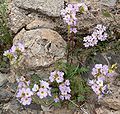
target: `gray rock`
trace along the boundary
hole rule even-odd
[[[109,6],[115,6],[115,5],[117,1],[118,0],[102,0],[102,4]]]
[[[63,20],[62,21],[58,18],[56,18],[52,17],[52,18],[37,11],[29,10],[28,8],[28,10],[21,8],[20,8],[15,5],[16,1],[15,3],[14,0],[10,3],[9,4],[9,8],[8,6],[9,11],[9,15],[8,22],[9,27],[13,33],[16,33],[14,34],[19,33],[17,32],[23,29],[21,28],[24,28],[28,30],[33,29],[40,28],[44,27],[42,28],[47,28],[54,29],[54,31],[57,26],[62,26],[60,25]],[[57,7],[56,5],[55,7]]]
[[[13,93],[12,93],[8,90],[6,88],[2,88],[1,90],[0,88],[0,103],[4,103],[9,101],[13,96]]]
[[[120,52],[114,53],[116,52],[111,51],[106,54],[106,55],[110,63],[110,64],[114,64],[117,63],[117,71],[120,75]],[[118,42],[119,42],[119,41],[118,40]]]
[[[94,54],[94,56],[92,60],[90,59],[91,60],[87,59],[86,61],[86,65],[89,65],[91,69],[92,68],[93,68],[95,64],[105,64],[103,65],[107,64],[105,65],[110,65],[110,66],[116,63],[117,63],[117,67],[115,76],[114,77],[118,76],[120,73],[120,58],[119,60],[120,56],[120,52],[114,53],[116,52],[110,51],[109,51],[105,53],[98,53]],[[90,77],[90,74],[89,75]]]
[[[53,111],[42,111],[40,107],[40,105],[31,104],[30,106],[27,106],[23,108],[14,98],[12,101],[8,103],[3,106],[2,111],[3,113],[1,114],[86,114],[81,112],[82,111],[74,111],[66,109],[62,108],[64,109],[57,109]]]
[[[10,11],[8,20],[9,24],[8,22],[9,28],[10,28],[12,32],[17,33],[20,29],[24,27],[31,21],[33,20],[28,16],[24,14],[26,13],[24,10],[20,9],[17,7],[12,3],[10,4],[9,5],[9,9]]]
[[[0,73],[0,87],[4,85],[7,81],[7,75]]]
[[[119,86],[117,86],[113,85],[111,88],[112,94],[107,96],[103,98],[98,102],[100,102],[102,106],[108,107],[114,110],[120,110],[120,90]]]
[[[97,108],[96,108],[95,112],[96,110],[96,114],[120,114],[120,110],[116,111],[111,109],[108,109],[102,106],[103,107]]]
[[[15,3],[17,7],[23,8],[23,9],[36,11],[40,12],[44,14],[47,14],[49,16],[56,16],[54,17],[60,16],[60,12],[61,10],[64,6],[64,0],[14,0]]]
[[[40,28],[45,28],[54,29],[55,25],[56,27],[55,23],[51,22],[53,21],[47,20],[39,20],[37,19],[31,22],[31,23],[26,26],[27,31],[28,30]]]
[[[64,57],[65,51],[66,43],[58,33],[54,31],[49,29],[42,28],[40,29],[31,30],[27,31],[23,29],[21,32],[16,35],[14,39],[13,44],[16,44],[18,42],[22,42],[24,43],[26,48],[27,58],[23,58],[25,59],[25,62],[28,68],[36,68],[41,66],[43,67],[51,65],[51,64],[60,59]]]
[[[21,104],[20,106],[20,103],[15,99],[13,99],[13,100],[6,104],[5,103],[2,109],[3,113],[4,114],[42,114],[40,110],[40,106],[35,105],[37,109],[30,108],[32,109],[24,107],[24,109]]]

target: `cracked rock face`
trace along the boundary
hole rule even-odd
[[[107,106],[112,109],[116,110],[120,110],[120,88],[118,86],[114,86],[110,89],[112,90],[112,94],[111,95],[107,97],[106,95],[105,99],[104,97],[101,102],[103,102],[101,103]]]
[[[60,12],[61,10],[64,6],[64,0],[14,0],[15,5],[18,7],[22,8],[23,9],[37,11],[41,13],[45,14],[49,16],[53,16],[56,17],[60,16]]]
[[[0,73],[0,87],[4,85],[4,83],[8,82],[7,81],[7,76],[4,74]]]
[[[25,27],[27,28],[25,29],[29,30],[33,29],[42,28],[54,29],[56,26],[54,22],[53,24],[53,22],[49,20],[44,20],[46,21],[42,20],[39,20],[37,19],[33,21]]]
[[[22,10],[17,7],[13,4],[11,3],[9,6],[10,12],[9,17],[8,21],[9,19],[9,23],[8,23],[10,28],[12,32],[17,33],[19,29],[23,28],[25,26],[30,23],[31,19],[31,18],[25,15],[25,11]]]
[[[120,110],[116,111],[111,109],[111,110],[104,107],[100,107],[102,108],[98,108],[94,111],[96,111],[96,114],[120,114]]]
[[[55,18],[60,16],[60,12],[62,8],[63,10],[64,4],[64,0],[13,0],[8,4],[9,8],[8,6],[9,12],[9,16],[8,20],[9,24],[8,24],[10,29],[11,29],[12,32],[16,34],[17,33],[23,28],[25,27],[36,19],[40,21],[41,21],[41,22],[37,24],[39,25],[40,23],[40,28],[44,23],[45,25],[45,27],[54,28],[56,25],[55,26],[53,22],[51,22],[51,18],[52,18],[56,19]],[[51,23],[46,25],[45,23],[48,23],[48,22]],[[44,20],[43,24],[41,25],[42,21]],[[36,22],[35,22],[32,24],[36,25]],[[31,26],[30,27],[31,29]]]
[[[49,29],[42,28],[40,29],[31,30],[27,31],[24,29],[17,34],[14,39],[13,44],[16,44],[18,42],[23,42],[25,46],[27,55],[27,58],[24,58],[28,67],[30,68],[34,68],[38,67],[43,66],[43,67],[51,65],[51,64],[60,59],[64,57],[65,51],[66,43],[58,33],[54,31]]]

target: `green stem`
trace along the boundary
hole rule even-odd
[[[72,100],[68,100],[73,104],[78,108],[79,108],[79,105],[78,105],[74,102]]]
[[[67,26],[68,30],[68,35],[67,48],[67,61],[69,64],[69,59],[70,47],[70,25]]]

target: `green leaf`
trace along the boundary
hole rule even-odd
[[[51,89],[52,94],[53,93],[55,93],[59,92],[59,89],[58,88],[53,88],[55,89]]]
[[[102,11],[103,16],[108,17],[112,17],[112,16],[108,11],[104,10],[105,11]]]
[[[53,105],[54,107],[59,108],[61,107],[61,102],[60,102],[55,103],[54,101]]]
[[[81,67],[79,70],[79,73],[82,74],[83,74],[89,71],[89,69],[85,67]]]
[[[77,98],[78,102],[83,101],[85,100],[85,96],[81,95],[80,94]]]
[[[82,7],[79,9],[80,13],[83,13],[84,11],[84,7]]]

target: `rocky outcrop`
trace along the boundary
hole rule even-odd
[[[65,7],[64,4],[64,0],[42,0],[41,1],[37,0],[17,0],[13,0],[9,6],[9,27],[12,31],[12,32],[16,34],[18,32],[24,27],[25,29],[28,24],[29,24],[30,28],[28,27],[26,28],[31,29],[37,26],[38,25],[43,26],[40,21],[44,21],[46,27],[52,29],[53,29],[58,31],[59,29],[62,34],[65,32],[66,32],[66,24],[63,23],[63,21],[60,16],[60,11]],[[101,4],[98,0],[90,1],[92,2],[88,2],[86,3],[89,8],[89,11],[84,14],[78,14],[78,25],[77,23],[79,33],[82,34],[87,34],[91,27],[92,28],[97,24],[99,23],[103,23],[108,26],[111,23],[109,22],[113,22],[114,24],[114,19],[110,17],[111,18],[106,18],[101,14],[103,13],[98,11],[102,10],[101,8],[105,9],[111,12],[111,13],[114,13],[114,11],[112,12],[110,11],[113,9],[110,9],[111,7],[105,7],[106,2],[101,2],[104,4]],[[119,16],[118,13],[115,17],[117,22],[119,21]],[[116,2],[112,1],[111,0],[110,4],[114,4],[114,7]],[[37,21],[40,24],[36,24]],[[50,21],[50,25],[45,23],[49,23]],[[30,24],[31,25],[34,24],[31,28]],[[73,0],[70,2],[74,1],[76,0]],[[107,1],[108,6],[109,6],[108,2]],[[119,9],[119,6],[118,8],[115,9]],[[65,1],[69,1],[67,0],[65,0]]]
[[[62,8],[63,10],[64,4],[64,0],[41,0],[43,1],[35,0],[36,1],[30,0],[29,1],[23,0],[12,0],[9,4],[9,17],[8,19],[9,23],[9,27],[12,32],[16,34],[17,33],[23,28],[30,29],[33,29],[35,27],[44,27],[42,26],[52,29],[54,29],[62,23],[63,23],[60,18],[60,12]],[[38,21],[38,25],[37,23]],[[33,27],[32,25],[33,23]],[[27,25],[27,28],[26,27]]]

